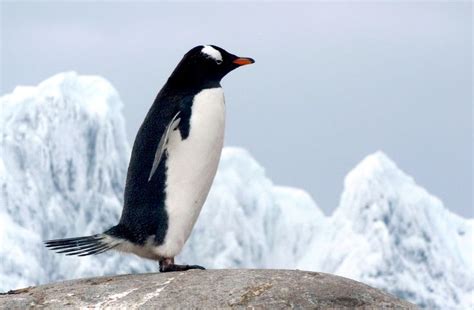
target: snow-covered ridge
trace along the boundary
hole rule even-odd
[[[339,206],[329,220],[324,231],[326,235],[314,238],[311,252],[301,259],[299,266],[304,269],[317,269],[355,279],[383,289],[427,308],[453,309],[472,303],[472,294],[474,290],[473,233],[474,221],[463,219],[447,210],[439,199],[431,195],[424,189],[417,185],[413,179],[402,171],[381,151],[368,156],[347,175]],[[322,258],[316,255],[321,252],[325,253]],[[313,257],[318,257],[316,263]]]
[[[113,117],[120,113],[123,105],[115,88],[105,79],[99,76],[93,76],[79,75],[74,72],[67,72],[55,75],[42,82],[37,86],[17,86],[12,93],[0,97],[4,110],[3,116],[8,118],[9,112],[18,113],[15,108],[21,108],[25,106],[25,100],[31,103],[27,107],[34,105],[40,107],[46,103],[50,103],[45,108],[51,109],[65,107],[70,108],[75,105],[80,106],[89,117],[97,117],[108,118]],[[63,97],[64,101],[56,99]]]
[[[474,220],[462,218],[448,211],[438,199],[419,186],[381,151],[365,157],[345,178],[340,204],[332,216],[325,216],[307,193],[298,189],[276,186],[266,176],[264,170],[247,151],[237,148],[225,148],[216,178],[207,201],[190,238],[178,260],[182,262],[201,264],[209,268],[297,268],[335,273],[371,284],[428,308],[456,309],[472,307],[472,295],[474,291],[473,234]],[[125,139],[124,120],[121,111],[122,103],[116,90],[103,77],[81,76],[71,72],[57,75],[33,87],[18,87],[10,94],[0,97],[0,278],[0,291],[30,285],[78,277],[157,270],[156,264],[129,255],[107,254],[84,258],[61,256],[47,251],[40,242],[45,239],[78,236],[100,232],[117,222],[121,211],[123,188],[130,149]]]
[[[124,119],[121,113],[122,102],[114,88],[103,78],[92,76],[80,76],[73,72],[56,75],[34,87],[17,87],[12,94],[0,97],[0,165],[1,169],[0,180],[0,256],[2,260],[0,267],[0,290],[65,279],[103,274],[121,273],[142,270],[151,270],[153,264],[114,255],[92,257],[84,259],[61,257],[45,250],[41,240],[91,234],[106,228],[119,219],[122,202],[123,186],[129,154],[129,146],[125,139]]]

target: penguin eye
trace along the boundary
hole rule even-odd
[[[222,64],[223,61],[221,60],[216,60],[216,62],[218,65]]]

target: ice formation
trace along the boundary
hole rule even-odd
[[[473,233],[473,220],[463,219],[447,210],[441,201],[416,184],[413,179],[404,173],[381,151],[367,157],[347,175],[340,204],[331,218],[327,221],[323,234],[316,235],[310,247],[311,251],[299,261],[298,268],[323,271],[355,279],[387,291],[429,309],[439,308],[452,309],[471,304],[474,290]]]

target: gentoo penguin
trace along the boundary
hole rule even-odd
[[[60,253],[82,256],[102,253],[111,249],[133,253],[141,257],[158,261],[161,272],[180,271],[205,268],[197,265],[174,265],[174,257],[180,252],[189,236],[207,196],[216,172],[223,144],[225,119],[224,96],[220,81],[229,72],[241,66],[254,63],[254,59],[238,57],[214,45],[196,46],[185,54],[157,96],[137,134],[133,147],[126,181],[123,210],[119,223],[102,233],[90,236],[44,241],[47,247]]]

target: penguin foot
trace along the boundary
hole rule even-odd
[[[162,272],[170,272],[181,271],[185,271],[193,269],[205,270],[205,268],[201,266],[197,265],[180,265],[174,264],[174,258],[166,258],[159,261],[159,266],[160,264],[159,271]]]
[[[185,271],[193,269],[205,270],[205,268],[201,266],[197,265],[184,265],[171,264],[164,266],[160,266],[160,272],[170,272],[181,271]]]

